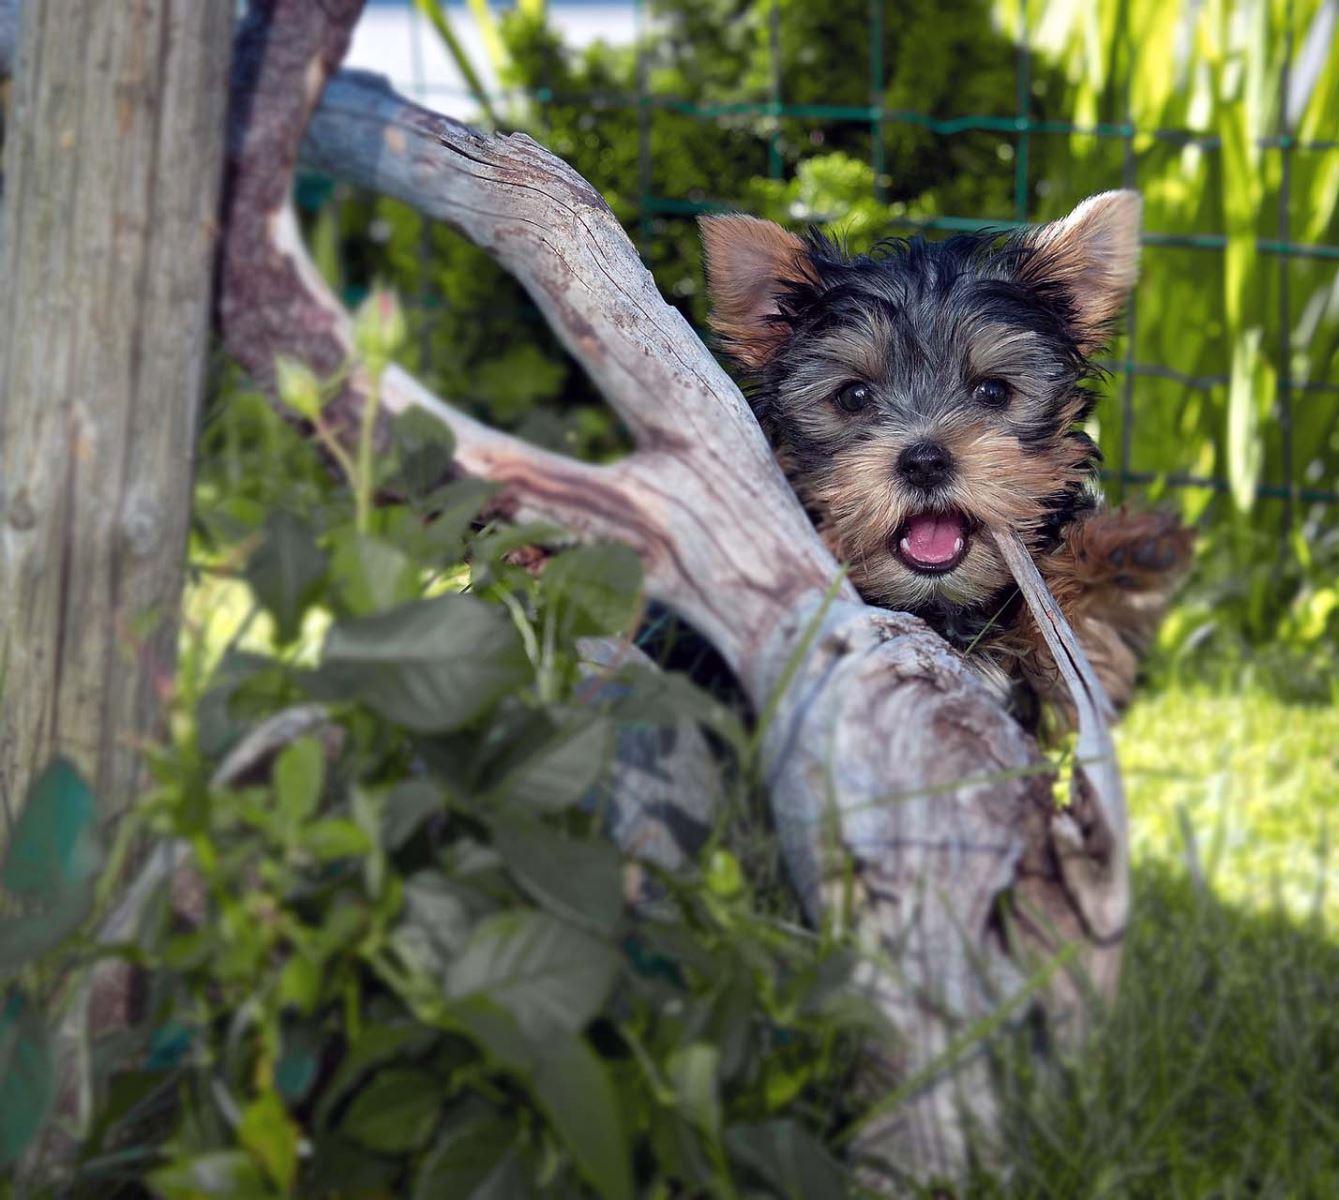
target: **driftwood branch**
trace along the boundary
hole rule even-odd
[[[866,1087],[918,1080],[905,1102],[865,1123],[855,1146],[872,1182],[962,1175],[973,1127],[989,1136],[997,1117],[983,1059],[950,1052],[964,1032],[983,1019],[1016,1011],[1024,980],[1067,941],[1078,947],[1076,976],[1112,983],[1126,904],[1123,839],[1089,789],[1057,815],[1036,749],[952,651],[916,619],[862,606],[814,532],[780,474],[742,396],[679,315],[663,302],[610,209],[582,177],[524,136],[487,137],[407,102],[370,76],[342,73],[325,88],[358,6],[271,0],[257,5],[239,40],[221,312],[229,349],[263,382],[280,352],[332,373],[350,353],[349,318],[312,269],[285,208],[299,146],[308,165],[401,199],[460,230],[514,272],[632,433],[637,450],[617,465],[596,468],[543,452],[482,426],[393,370],[383,380],[388,408],[430,408],[455,430],[462,469],[500,481],[515,511],[544,515],[587,537],[618,537],[642,554],[650,593],[680,613],[716,644],[767,721],[762,754],[775,820],[795,886],[813,921],[849,917],[869,954],[866,984],[904,1036],[869,1050]],[[1061,973],[1041,998],[1060,1024],[1083,1015],[1084,990]],[[364,403],[365,381],[354,371],[339,402],[348,417]],[[1098,930],[1086,915],[1106,914]]]

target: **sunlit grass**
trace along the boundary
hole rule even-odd
[[[1117,732],[1127,782],[1131,819],[1132,852],[1135,863],[1166,865],[1197,872],[1217,897],[1254,913],[1273,908],[1277,900],[1295,917],[1308,916],[1320,902],[1332,926],[1339,927],[1339,887],[1325,886],[1336,862],[1327,847],[1339,804],[1339,707],[1287,703],[1258,688],[1242,693],[1173,688],[1139,699]]]

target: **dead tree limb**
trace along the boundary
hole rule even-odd
[[[1124,920],[1123,834],[1086,795],[1057,817],[1035,746],[995,703],[959,657],[917,620],[862,606],[791,495],[740,393],[679,315],[664,302],[611,211],[585,180],[525,136],[487,137],[398,98],[375,78],[346,73],[327,86],[307,133],[304,161],[341,178],[399,198],[461,230],[514,272],[630,430],[638,449],[615,466],[594,467],[552,455],[477,423],[392,369],[383,380],[387,407],[430,409],[454,429],[462,469],[501,482],[515,511],[543,515],[586,537],[623,539],[642,554],[649,591],[703,631],[730,664],[766,721],[762,752],[775,820],[793,880],[811,920],[849,920],[869,956],[865,982],[903,1036],[895,1044],[869,1047],[867,1087],[915,1078],[919,1086],[899,1106],[866,1122],[854,1147],[874,1180],[962,1176],[972,1127],[989,1136],[998,1119],[982,1056],[952,1052],[965,1029],[1019,1008],[1020,988],[1038,959],[1073,941],[1081,966],[1109,983]],[[304,124],[358,8],[271,0],[253,7],[253,34],[240,40],[232,174],[255,185],[232,191],[222,302],[229,348],[258,378],[267,379],[280,352],[329,369],[351,346],[347,315],[310,267],[285,200]],[[1083,1014],[1082,991],[1062,985],[1044,993],[1050,1016],[1063,1023]],[[354,412],[364,400],[365,381],[354,371],[341,402]],[[1082,915],[1099,907],[1121,918],[1098,934]]]

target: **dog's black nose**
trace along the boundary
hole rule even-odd
[[[913,486],[928,489],[943,483],[952,472],[953,460],[948,450],[938,443],[926,441],[913,444],[905,448],[898,457],[897,464],[898,471]]]

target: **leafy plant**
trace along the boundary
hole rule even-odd
[[[85,833],[92,807],[66,766],[53,766],[25,811],[0,880],[19,901],[62,909],[61,924],[12,955],[28,984],[11,994],[0,1018],[0,1145],[10,1162],[34,1140],[52,1104],[52,1020],[95,962],[115,957],[143,971],[143,1020],[91,1045],[78,1086],[89,1101],[66,1129],[76,1146],[65,1181],[76,1194],[104,1195],[135,1179],[164,1197],[368,1194],[451,1196],[738,1194],[756,1186],[787,1195],[845,1195],[845,1175],[825,1145],[854,1111],[843,1090],[857,1047],[878,1020],[846,986],[858,960],[834,933],[804,931],[778,878],[774,846],[758,831],[745,770],[733,777],[731,809],[681,874],[625,861],[606,836],[599,788],[621,730],[705,722],[725,753],[748,742],[738,717],[687,683],[637,669],[593,690],[578,640],[588,635],[629,636],[640,615],[641,567],[631,551],[608,545],[562,550],[537,574],[511,562],[512,549],[549,531],[497,529],[486,516],[493,489],[451,477],[449,431],[424,420],[396,422],[390,455],[319,451],[242,391],[226,391],[209,421],[196,514],[201,577],[190,611],[220,617],[191,629],[173,710],[173,739],[152,753],[155,787],[117,832],[120,847],[141,838],[180,846],[202,897],[200,920],[174,916],[165,880],[134,930],[105,945],[86,932],[53,951],[53,942],[89,915],[96,864]],[[235,781],[220,782],[217,765],[265,718],[315,702],[323,716]],[[359,320],[374,387],[379,353],[399,348],[395,309],[374,293]],[[328,387],[289,367],[282,375],[284,401],[319,430]],[[224,594],[239,595],[248,615],[231,619]],[[367,506],[369,488],[395,501]]]

